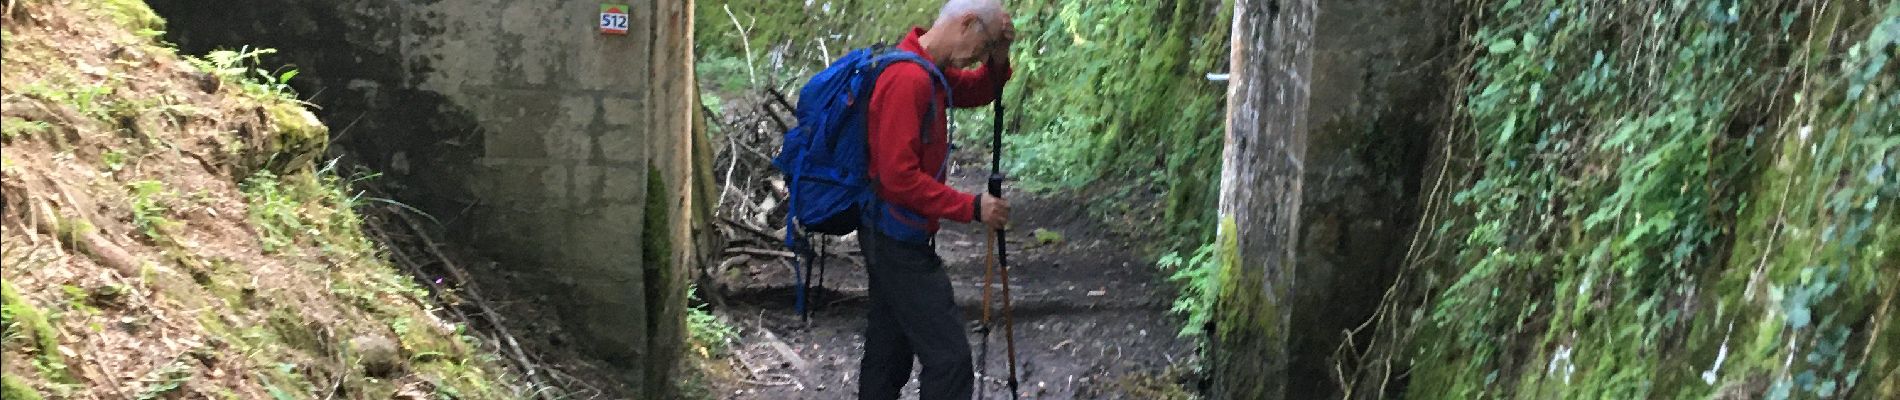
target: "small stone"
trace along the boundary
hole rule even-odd
[[[403,367],[400,347],[393,339],[376,335],[361,335],[351,339],[349,343],[354,356],[364,370],[366,376],[381,378],[388,378],[393,376]]]

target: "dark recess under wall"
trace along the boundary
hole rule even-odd
[[[397,47],[365,44],[378,41],[391,41],[408,25],[395,5],[369,5],[370,10],[357,10],[348,22],[338,16],[345,11],[335,4],[321,2],[279,1],[271,6],[207,7],[203,2],[188,0],[148,0],[151,7],[168,21],[165,39],[174,43],[186,54],[202,54],[219,49],[264,48],[276,49],[278,54],[262,56],[265,69],[297,68],[301,74],[290,83],[303,98],[317,107],[316,115],[331,129],[334,157],[341,157],[342,165],[361,165],[384,175],[378,182],[398,200],[431,214],[449,227],[448,232],[457,233],[464,213],[477,199],[466,191],[467,168],[483,151],[478,126],[468,111],[453,104],[438,93],[414,89],[412,78],[431,66],[391,53]]]

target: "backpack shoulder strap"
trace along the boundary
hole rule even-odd
[[[932,78],[937,87],[947,93],[950,87],[944,74],[932,63],[925,60],[919,55],[912,52],[891,47],[876,47],[872,59],[875,68],[881,73],[882,69],[898,62],[907,62],[915,64],[924,69]]]
[[[931,77],[934,83],[933,87],[946,95],[941,97],[953,97],[953,92],[944,75],[934,64],[924,59],[916,53],[880,44],[873,47],[872,66],[877,74],[881,75],[883,69],[899,62],[907,62],[918,65]],[[939,97],[932,94],[931,105],[921,120],[919,133],[923,143],[930,143],[929,128],[929,123],[935,119],[933,114],[938,107]]]

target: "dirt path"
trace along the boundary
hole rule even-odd
[[[1171,365],[1194,356],[1192,341],[1175,337],[1180,319],[1165,312],[1174,294],[1153,266],[1135,253],[1136,242],[1089,217],[1076,200],[1012,194],[1017,225],[1010,233],[1012,285],[1020,377],[1023,398],[1150,398],[1154,386],[1179,385],[1161,378]],[[736,369],[757,371],[752,380],[720,391],[725,399],[855,399],[866,304],[864,270],[853,262],[833,261],[824,278],[828,290],[816,296],[818,307],[807,324],[792,311],[789,267],[759,266],[777,271],[751,272],[744,282],[729,288],[725,313],[743,333],[734,351]],[[939,253],[943,255],[966,320],[979,320],[980,287],[987,248],[985,234],[975,225],[951,224],[939,235]],[[991,398],[1009,398],[1003,383],[1007,369],[1001,323],[990,336],[987,372],[994,378],[981,385]],[[967,168],[952,174],[955,187],[980,188],[983,171]],[[1032,233],[1037,227],[1061,233],[1065,241],[1051,244],[1039,243]],[[906,389],[906,398],[916,398],[915,380]],[[971,333],[974,353],[982,338]]]

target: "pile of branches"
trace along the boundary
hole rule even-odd
[[[784,132],[796,121],[791,115],[792,103],[776,89],[765,88],[745,93],[728,101],[723,114],[708,108],[704,110],[713,124],[718,148],[714,164],[719,193],[715,208],[716,224],[728,244],[728,253],[736,249],[747,249],[777,251],[782,247],[776,239],[783,238],[788,194],[785,178],[771,162],[778,152]],[[779,251],[788,257],[792,253]]]
[[[795,125],[794,103],[777,88],[762,87],[727,100],[724,114],[708,108],[704,109],[715,128],[715,141],[719,147],[714,164],[719,196],[714,209],[716,226],[728,245],[722,252],[722,261],[714,273],[739,265],[785,265],[797,255],[783,246],[789,193],[785,177],[772,163],[780,148],[784,132]],[[840,256],[857,246],[833,244],[821,250]]]

